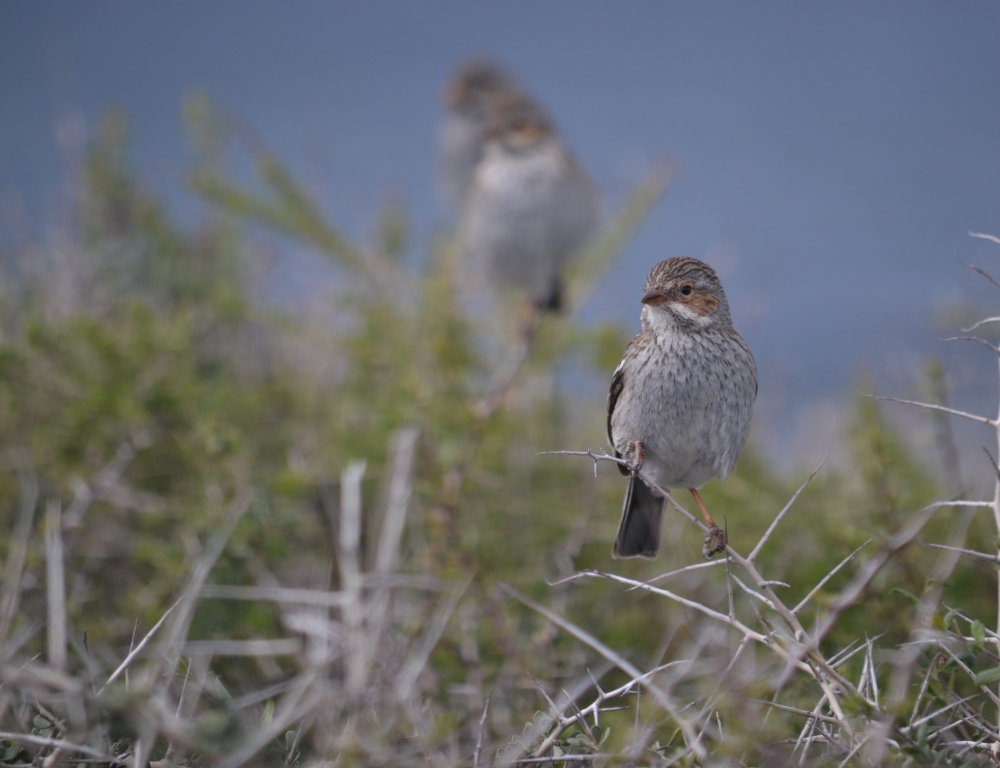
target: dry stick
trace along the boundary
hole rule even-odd
[[[125,764],[120,758],[102,753],[85,745],[75,744],[69,741],[43,737],[32,734],[23,734],[0,731],[0,739],[7,740],[44,747],[51,747],[88,755],[112,764]]]
[[[3,586],[0,596],[0,661],[4,660],[7,655],[3,649],[13,623],[19,603],[21,582],[27,550],[27,545],[37,501],[38,487],[37,479],[31,467],[24,448],[17,448],[14,452],[21,492],[21,496],[17,521],[13,535],[9,542],[7,558],[4,569]]]
[[[602,690],[593,674],[589,675],[598,692],[598,696],[591,704],[569,717],[558,716],[554,728],[535,751],[536,756],[545,754],[566,730],[589,715],[593,714],[597,725],[598,714],[602,711],[612,711],[608,708],[601,710],[601,705],[608,700],[619,698],[630,693],[634,686],[638,692],[638,687],[641,681],[651,678],[658,673],[674,666],[687,663],[687,660],[679,660],[658,666],[638,678],[632,679],[621,687],[607,692]],[[563,691],[568,701],[576,699],[575,695]],[[603,672],[599,672],[598,678],[603,676]],[[582,694],[582,688],[577,695]]]
[[[65,669],[67,658],[64,552],[61,528],[62,524],[61,505],[58,499],[50,499],[46,505],[45,550],[46,558],[47,626],[48,654],[49,665],[56,670]]]
[[[970,231],[968,233],[969,236],[984,239],[1000,244],[1000,239],[996,236],[990,234],[982,233],[978,233]]]
[[[876,395],[863,395],[873,399],[911,405],[923,408],[930,410],[934,410],[964,418],[974,422],[991,426],[996,427],[999,422],[995,419],[991,419],[966,412],[942,406],[904,399],[886,396]]]
[[[347,690],[349,695],[358,696],[365,688],[368,677],[368,662],[370,658],[362,631],[362,627],[365,607],[362,602],[359,555],[362,508],[361,484],[366,468],[366,461],[355,461],[348,464],[341,475],[341,493],[339,515],[339,534],[337,542],[337,561],[339,569],[341,587],[345,597],[342,613],[347,633],[347,655],[346,664]]]
[[[960,699],[922,718],[911,723],[907,726],[899,730],[904,733],[908,733],[944,713],[962,705],[964,703],[973,699],[977,698],[979,694],[973,694],[973,695]]]
[[[915,519],[906,527],[883,544],[881,550],[870,560],[866,562],[852,580],[838,593],[822,623],[815,634],[814,642],[818,643],[822,641],[847,609],[855,604],[861,595],[894,554],[905,547],[916,537],[937,511],[946,505],[935,503],[923,508]]]
[[[479,724],[479,733],[473,757],[473,768],[480,768],[480,760],[486,726],[486,722],[490,704],[492,699],[493,691],[491,691],[487,698]]]
[[[219,529],[213,534],[204,550],[196,562],[180,598],[175,605],[178,609],[161,644],[159,654],[161,661],[149,670],[147,679],[150,685],[162,672],[164,685],[168,685],[173,680],[180,657],[175,651],[187,635],[200,591],[216,562],[221,555],[238,523],[249,508],[253,495],[252,491],[248,490],[242,493],[230,509]]]
[[[117,679],[120,674],[128,668],[131,663],[142,651],[152,637],[181,602],[186,597],[183,594],[161,617],[142,640],[128,655],[125,659],[102,686],[95,695],[100,696],[108,686]]]
[[[501,589],[530,608],[541,614],[573,636],[599,653],[605,658],[634,679],[647,678],[640,670],[613,650],[583,630],[505,584],[499,584]],[[676,721],[684,734],[685,740],[691,750],[701,758],[705,756],[705,748],[698,743],[689,723],[681,715],[667,694],[660,687],[648,682],[648,687],[656,700]]]
[[[844,768],[853,756],[859,752],[864,746],[868,742],[875,736],[875,732],[871,731],[862,738],[848,753],[841,763],[839,763],[838,768]]]
[[[398,673],[395,689],[396,700],[402,703],[410,700],[414,686],[419,675],[423,670],[432,652],[452,615],[474,576],[474,572],[470,572],[443,602],[426,628],[421,638],[415,645]]]
[[[129,654],[133,652],[140,624],[140,619],[137,617],[134,624],[130,645]],[[128,691],[130,682],[129,668],[127,666],[124,673],[125,677],[125,690]]]
[[[916,698],[910,718],[910,725],[906,728],[911,728],[919,710],[922,699],[925,694],[930,681],[930,677],[936,664],[939,655],[936,653],[931,659],[924,677],[923,682]]]
[[[174,714],[174,719],[179,720],[182,714],[187,685],[190,676],[191,666],[191,660],[189,657],[184,678],[178,700],[177,708]],[[169,743],[163,760],[168,763],[173,762],[172,757],[174,753],[174,744],[172,739]]]
[[[960,258],[956,256],[956,258],[962,266],[976,273],[1000,289],[1000,281],[998,281],[983,269],[966,263]],[[993,239],[989,236],[975,235],[973,236],[984,237],[987,239]]]
[[[891,677],[886,699],[885,716],[874,730],[880,733],[881,739],[873,748],[872,760],[876,765],[885,757],[888,737],[895,725],[897,713],[901,711],[906,695],[909,690],[914,667],[923,648],[914,644],[901,650]],[[944,584],[953,572],[959,560],[959,552],[945,550],[934,568],[931,581],[935,586],[925,592],[920,601],[912,623],[914,640],[926,635],[925,628],[938,608]],[[949,546],[952,550],[965,541],[968,529],[975,515],[975,508],[964,507],[949,528]]]
[[[995,563],[1000,563],[1000,555],[992,555],[978,551],[938,544],[929,543],[922,545],[926,547],[956,552],[964,555],[983,560]]]
[[[818,720],[839,726],[843,725],[842,721],[837,718],[819,714],[816,710],[811,711],[785,705],[775,702],[758,699],[750,699],[750,701],[762,704],[767,707],[799,715],[814,720]]]
[[[977,329],[983,325],[995,322],[1000,322],[1000,316],[996,316],[983,319],[966,328],[962,328],[962,332],[970,332]]]
[[[418,429],[409,428],[397,431],[390,440],[389,483],[385,510],[376,551],[374,571],[376,575],[387,579],[395,573],[400,561],[400,551],[407,513],[412,493],[414,463],[419,433]],[[366,612],[369,628],[367,643],[369,658],[381,645],[382,636],[391,620],[390,614],[392,598],[388,584],[376,589],[371,598]]]
[[[294,637],[290,638],[242,640],[212,640],[190,641],[185,642],[181,649],[181,655],[191,657],[205,656],[210,657],[216,656],[231,657],[241,656],[250,657],[281,656],[290,656],[295,655],[302,651],[302,638]]]
[[[203,587],[200,595],[201,599],[210,598],[237,600],[264,601],[288,604],[329,607],[343,606],[349,599],[344,592],[331,592],[315,589],[283,588],[279,587],[208,584]]]
[[[214,768],[238,768],[253,758],[259,751],[263,749],[275,738],[287,730],[288,726],[311,713],[320,701],[318,695],[306,696],[318,674],[314,669],[300,676],[299,684],[284,697],[276,709],[270,725],[257,730],[252,737],[243,743],[239,748],[220,760]]]
[[[747,557],[748,561],[753,562],[778,525],[808,485],[824,465],[828,457],[823,459],[787,502],[785,506],[774,519],[769,527],[758,543]]]
[[[845,558],[818,583],[791,611],[797,615],[801,610],[818,592],[827,582],[859,553],[859,552],[872,541],[869,539]]]
[[[412,473],[419,430],[411,428],[398,431],[392,438],[390,480],[387,505],[376,553],[375,572],[387,576],[395,572],[398,567],[400,556],[400,546],[408,507],[412,491]]]
[[[948,654],[951,658],[967,675],[970,679],[975,680],[975,673],[950,649],[939,640],[935,639],[930,642]],[[987,685],[979,685],[980,689],[992,700],[994,704],[1000,707],[1000,698]]]

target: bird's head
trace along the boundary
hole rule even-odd
[[[500,144],[504,149],[514,152],[529,151],[554,135],[554,129],[543,107],[531,97],[521,93],[511,93],[500,97],[493,106],[484,135],[486,141]]]
[[[442,96],[446,107],[479,120],[485,120],[489,113],[492,102],[504,94],[514,90],[514,82],[500,67],[488,61],[475,59],[463,63],[444,87]]]
[[[688,257],[676,257],[661,262],[652,268],[647,278],[644,295],[640,301],[644,304],[643,315],[651,321],[665,322],[691,329],[695,328],[724,327],[731,324],[728,302],[718,277],[712,268],[699,260]]]

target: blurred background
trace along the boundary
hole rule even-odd
[[[994,358],[981,347],[943,340],[996,307],[996,290],[954,258],[1000,273],[1000,245],[968,233],[1000,233],[1000,6],[994,3],[768,4],[724,3],[241,3],[25,3],[0,5],[0,402],[0,520],[6,531],[46,499],[63,511],[69,637],[88,631],[94,659],[75,647],[69,667],[113,670],[127,652],[137,616],[146,630],[164,611],[232,507],[246,512],[211,577],[221,584],[343,589],[344,570],[337,539],[346,465],[366,459],[361,565],[372,565],[394,477],[411,476],[413,499],[396,559],[401,571],[465,585],[413,690],[433,700],[442,721],[424,743],[468,758],[487,691],[496,690],[487,744],[504,744],[541,705],[526,672],[562,685],[595,660],[495,589],[501,581],[517,585],[648,667],[701,641],[673,609],[604,583],[547,585],[587,566],[643,577],[700,559],[698,531],[671,520],[658,562],[610,562],[623,487],[616,470],[577,458],[536,456],[541,451],[603,445],[607,382],[638,321],[644,276],[660,259],[689,254],[716,267],[759,369],[759,391],[749,446],[733,479],[707,489],[706,503],[728,520],[733,545],[746,552],[810,470],[833,455],[774,539],[768,567],[800,597],[854,547],[897,531],[914,508],[944,495],[991,496],[995,474],[981,448],[996,443],[991,431],[860,397],[861,391],[924,399],[991,415],[998,396]],[[517,308],[477,304],[465,284],[456,218],[440,195],[436,152],[444,87],[461,62],[473,56],[494,60],[541,102],[603,198],[603,240],[569,283],[580,303],[540,322],[533,343],[491,400],[515,335]],[[828,642],[885,630],[889,644],[906,639],[912,602],[928,582],[926,552],[908,549]],[[289,630],[287,605],[212,601],[190,620],[198,642],[266,637]],[[18,609],[0,622],[27,653],[41,650],[46,551],[28,516]],[[241,696],[290,676],[298,660],[219,656],[197,663],[185,662],[202,683],[215,674]],[[991,565],[962,562],[946,589],[990,626],[997,612]],[[392,632],[402,649],[438,604],[419,587],[394,607]],[[403,664],[393,645],[372,674],[371,702]],[[722,569],[687,585],[709,603],[723,595]],[[398,722],[382,711],[361,749],[397,736]],[[321,729],[299,726],[288,760],[307,731],[313,755],[332,755]],[[417,441],[408,470],[395,470],[405,434]],[[984,514],[971,534],[991,541],[996,532]],[[943,537],[948,520],[937,520],[926,536]],[[232,712],[210,695],[204,708]],[[8,564],[17,547],[0,539]]]
[[[367,232],[382,201],[389,196],[405,204],[413,225],[412,259],[423,259],[429,237],[449,221],[434,189],[434,147],[442,84],[460,59],[483,54],[503,65],[549,108],[557,125],[609,201],[620,200],[653,161],[671,157],[681,167],[667,201],[658,206],[585,310],[587,318],[608,318],[637,329],[637,295],[647,269],[660,259],[683,253],[707,260],[721,272],[740,328],[757,356],[761,383],[755,437],[781,464],[824,456],[838,436],[833,418],[862,374],[898,392],[924,355],[945,355],[934,320],[977,288],[953,257],[979,262],[996,255],[965,233],[993,227],[1000,189],[1000,151],[995,130],[1000,114],[1000,51],[994,43],[1000,12],[994,4],[888,3],[872,8],[771,3],[751,8],[738,3],[672,4],[640,3],[621,8],[585,3],[515,4],[471,8],[462,3],[303,5],[293,9],[253,2],[145,7],[111,4],[92,9],[50,2],[4,8],[0,38],[0,144],[0,185],[6,221],[40,232],[59,199],[62,181],[90,131],[107,110],[121,107],[132,122],[136,168],[180,216],[195,216],[198,208],[179,182],[187,155],[178,106],[194,89],[203,89],[247,126],[300,176],[332,221],[352,235]],[[266,279],[271,297],[296,304],[328,275],[316,257],[285,248]]]

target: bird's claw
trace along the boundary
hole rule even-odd
[[[712,559],[714,555],[725,551],[728,543],[728,538],[726,532],[716,526],[712,526],[709,530],[705,537],[703,547],[703,556],[707,559]]]
[[[629,441],[626,446],[626,453],[629,458],[629,465],[632,475],[637,475],[641,470],[645,460],[643,443],[640,441]]]

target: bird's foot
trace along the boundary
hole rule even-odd
[[[628,458],[631,474],[636,475],[641,471],[645,459],[643,443],[640,441],[629,441],[626,446],[626,454]]]
[[[705,537],[703,547],[703,556],[707,559],[712,559],[714,555],[725,551],[728,543],[728,538],[726,532],[714,525],[709,528],[709,530]]]

